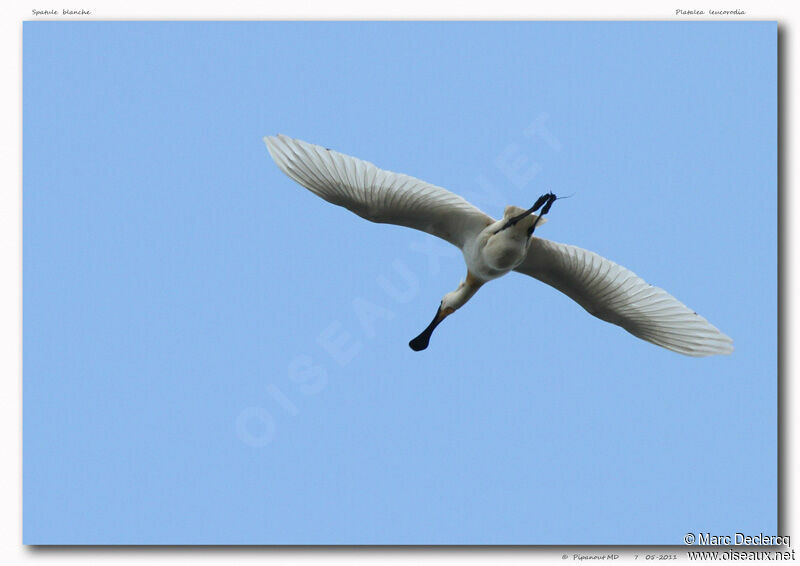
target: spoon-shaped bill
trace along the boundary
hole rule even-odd
[[[416,337],[409,342],[411,349],[415,351],[420,351],[426,349],[429,344],[430,338],[434,330],[447,315],[445,315],[440,305],[437,310],[436,314],[430,324]]]

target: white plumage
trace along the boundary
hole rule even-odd
[[[370,163],[322,147],[280,135],[265,138],[269,153],[283,172],[321,198],[350,210],[370,221],[400,225],[421,230],[446,240],[462,250],[468,270],[467,277],[456,290],[444,296],[431,325],[409,344],[417,351],[426,348],[433,330],[443,319],[466,303],[484,283],[514,270],[543,281],[569,296],[594,316],[622,327],[635,336],[673,351],[690,356],[703,356],[732,353],[732,340],[702,317],[663,290],[650,285],[631,271],[590,251],[536,237],[531,232],[545,221],[531,211],[511,206],[506,208],[503,219],[495,220],[462,198],[444,189],[405,175],[382,170]],[[555,197],[551,195],[541,213],[545,214]],[[537,203],[546,201],[546,194]]]

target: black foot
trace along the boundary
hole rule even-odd
[[[539,217],[544,216],[549,210],[553,202],[558,199],[551,191],[546,194],[540,196],[531,208],[520,214],[508,220],[496,233],[506,229],[509,227],[514,225],[523,218],[536,211],[544,205],[541,212],[539,213]],[[529,236],[533,230],[529,230]]]
[[[537,201],[535,207],[537,208],[543,204],[544,204],[538,216],[531,227],[528,230],[528,236],[530,237],[533,233],[538,223],[542,217],[546,215],[557,198],[552,192],[548,192],[546,195],[542,195]]]

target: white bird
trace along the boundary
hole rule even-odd
[[[270,155],[285,174],[321,198],[348,209],[371,222],[395,224],[417,229],[444,239],[462,250],[468,273],[456,290],[444,296],[430,325],[408,344],[417,351],[427,348],[433,330],[443,320],[464,305],[484,284],[513,270],[536,278],[566,294],[594,316],[621,327],[635,336],[678,353],[699,357],[733,352],[732,340],[691,309],[660,288],[652,286],[629,270],[592,252],[570,245],[547,240],[531,235],[557,197],[551,193],[543,195],[530,210],[508,205],[501,220],[495,220],[456,194],[406,175],[383,170],[368,162],[282,135],[264,137]],[[541,207],[540,215],[534,214]]]

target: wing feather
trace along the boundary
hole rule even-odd
[[[591,314],[603,320],[620,326],[635,336],[681,354],[697,357],[732,353],[733,341],[702,317],[662,289],[650,285],[631,271],[594,253],[578,247],[534,237],[525,260],[515,270],[547,283],[572,298]]]
[[[444,239],[459,247],[494,221],[493,219],[461,197],[440,187],[429,184],[409,176],[380,169],[371,163],[345,155],[335,151],[284,136],[280,135],[264,138],[270,155],[285,174],[318,196],[332,203],[346,208],[370,221],[400,225],[424,231]]]

